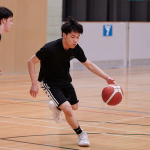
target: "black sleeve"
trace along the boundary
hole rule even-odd
[[[77,50],[77,54],[76,58],[81,62],[84,63],[82,62],[86,62],[87,59],[85,55],[83,50],[82,49],[79,45],[77,45],[76,50]]]
[[[40,60],[42,60],[52,55],[51,49],[49,48],[47,44],[45,45],[35,54],[38,58]]]

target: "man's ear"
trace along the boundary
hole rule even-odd
[[[4,17],[1,21],[1,24],[3,24],[7,21],[6,20]]]
[[[66,34],[63,32],[62,34],[63,38],[66,38]]]

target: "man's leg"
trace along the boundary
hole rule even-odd
[[[68,123],[72,128],[73,129],[75,129],[79,127],[79,125],[75,116],[74,116],[72,108],[69,102],[67,101],[65,102],[58,107],[64,112],[66,119]]]
[[[60,123],[62,121],[61,114],[61,110],[58,110],[60,109],[56,107],[52,100],[49,102],[49,108],[54,112],[52,113],[54,120],[58,123]],[[67,106],[66,103],[64,107],[68,107],[69,108],[71,106],[70,111],[72,111],[72,115],[73,113],[72,109],[73,110],[77,110],[78,108],[78,103],[73,105],[71,105],[70,104],[67,100],[65,103],[67,102],[68,104]],[[74,118],[76,121],[77,122],[76,118]],[[61,107],[63,105],[62,103]]]
[[[52,111],[52,115],[54,120],[56,121],[54,122],[61,123],[62,119],[62,111],[57,107],[55,105],[52,100],[49,102],[49,107]]]
[[[90,144],[86,133],[82,130],[81,129],[75,116],[73,113],[73,110],[77,110],[78,108],[78,104],[73,105],[69,105],[71,104],[67,101],[65,102],[58,107],[64,112],[66,119],[68,123],[77,134],[78,136],[78,145],[81,146],[89,146]]]
[[[53,96],[50,90],[50,88],[47,83],[43,83],[45,82],[43,81],[42,80],[40,85],[43,90],[50,99],[51,99],[49,103],[49,107],[52,111],[52,115],[54,120],[56,121],[54,122],[60,123],[62,120],[62,114],[61,113],[62,111],[57,107],[55,106],[58,106],[59,103],[55,100],[57,99],[53,100],[55,99],[52,99],[52,95]]]
[[[66,119],[68,123],[77,134],[78,136],[78,145],[81,146],[89,146],[90,144],[86,133],[82,130],[81,130],[76,118],[73,113],[73,110],[77,110],[78,108],[78,101],[75,93],[74,88],[72,88],[66,89],[65,93],[69,93],[68,97],[71,94],[72,99],[71,100],[72,106],[67,100],[66,102],[66,97],[65,97],[63,92],[59,89],[51,89],[50,91],[50,87],[46,84],[48,83],[41,82],[41,87],[45,92],[48,96],[49,97],[51,97],[53,101],[50,101],[49,103],[49,107],[52,111],[52,113],[54,120],[58,123],[62,122],[61,121],[61,112],[63,111],[65,115]],[[61,104],[58,109],[58,104],[61,103]],[[64,101],[63,103],[62,102],[62,100]]]

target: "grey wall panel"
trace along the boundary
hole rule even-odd
[[[66,13],[67,16],[65,17],[70,16],[71,16],[75,19],[79,21],[85,21],[86,19],[87,4],[86,2],[88,1],[84,0],[70,0],[66,1],[66,4],[67,2],[66,7],[67,5],[66,10],[67,8]]]
[[[119,0],[117,4],[117,21],[129,21],[130,19],[130,1],[126,1],[122,0],[124,1],[120,0],[122,1]]]
[[[76,20],[81,21],[150,21],[150,1],[148,0],[138,1],[140,0],[135,1],[125,0],[63,0],[63,22],[68,15],[73,16]]]
[[[111,0],[110,2],[109,0],[108,7],[108,21],[117,21],[117,0]]]
[[[133,21],[147,21],[148,19],[148,1],[140,1],[136,2],[138,1],[134,1],[132,2],[131,3],[131,16],[130,20]]]
[[[150,21],[150,1],[148,1],[148,10],[147,21]]]
[[[108,0],[87,0],[87,21],[107,21],[107,10]]]

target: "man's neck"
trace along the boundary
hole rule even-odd
[[[1,35],[5,33],[4,29],[4,25],[2,23],[0,26],[0,33]]]
[[[66,51],[70,49],[69,48],[66,43],[64,37],[62,40],[63,47]]]

